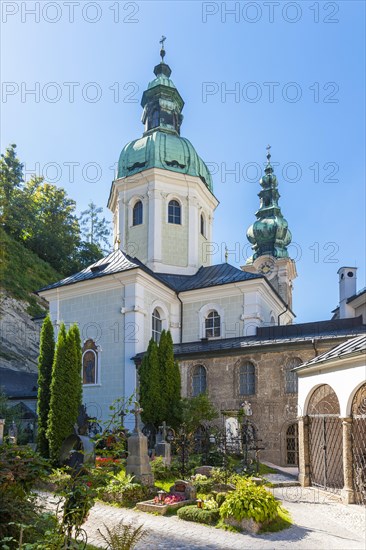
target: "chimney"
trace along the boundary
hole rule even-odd
[[[357,277],[357,267],[342,267],[338,270],[339,278],[339,318],[349,318],[354,317],[354,310],[347,302],[348,298],[349,298],[356,294],[357,290],[357,283],[356,285]]]

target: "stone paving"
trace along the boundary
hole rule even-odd
[[[365,528],[366,524],[366,511],[363,507],[352,505],[347,506],[340,504],[337,497],[312,488],[287,487],[272,489],[276,497],[283,501],[283,505],[290,511],[295,524],[290,528],[277,533],[270,533],[263,535],[256,535],[232,533],[211,527],[184,521],[175,516],[163,517],[127,509],[119,508],[99,503],[95,504],[84,527],[88,534],[88,543],[104,546],[98,529],[103,530],[103,525],[113,526],[123,520],[136,525],[143,524],[148,533],[148,537],[139,543],[135,550],[250,550],[254,549],[315,550],[364,550],[366,546]],[[50,508],[55,501],[53,495],[42,493],[41,497],[45,498]]]

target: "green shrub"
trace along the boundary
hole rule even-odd
[[[279,504],[275,499],[273,495],[266,490],[262,486],[258,486],[249,481],[244,480],[237,485],[237,489],[227,495],[225,502],[221,505],[220,514],[223,519],[229,518],[233,518],[239,522],[243,519],[249,519],[251,518],[257,522],[264,523],[272,520],[277,517],[278,513]]]
[[[196,489],[198,493],[202,493],[207,494],[211,492],[213,487],[214,483],[213,479],[209,478],[207,478],[207,476],[200,474],[196,474],[192,479],[192,483],[193,485]]]
[[[228,493],[223,492],[219,492],[215,494],[215,499],[218,505],[218,507],[222,507],[221,506],[225,501],[227,497]]]
[[[219,518],[219,509],[214,509],[210,510],[198,508],[195,504],[178,509],[177,514],[179,518],[184,520],[189,521],[210,525],[216,524]]]
[[[98,493],[100,498],[105,501],[116,503],[122,506],[133,506],[138,502],[146,500],[156,495],[156,489],[142,485],[133,481],[134,477],[125,473],[125,471],[121,471],[116,476],[112,476],[106,487],[101,487]]]
[[[155,459],[151,462],[151,469],[155,480],[159,480],[163,481],[171,478],[172,476],[172,472],[171,468],[165,465],[163,459],[163,458],[158,456],[158,457],[153,458]]]

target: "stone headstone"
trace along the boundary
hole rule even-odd
[[[4,419],[0,419],[0,444],[4,443],[3,442],[4,434],[4,429],[5,421]]]
[[[93,440],[87,436],[84,436],[76,434],[72,434],[66,438],[62,444],[60,452],[60,457],[59,459],[60,463],[68,466],[75,470],[81,469],[81,466],[95,465],[95,446]]]
[[[185,499],[190,500],[192,500],[196,498],[196,489],[191,483],[184,480],[176,480],[176,481],[173,486],[170,487],[170,492],[172,493],[176,493],[184,495]]]
[[[203,465],[205,466],[200,466],[196,468],[195,469],[195,474],[205,475],[207,478],[212,477],[212,472],[214,468],[213,466],[209,466]]]
[[[133,433],[127,440],[128,454],[126,468],[126,473],[134,475],[137,481],[138,481],[144,485],[153,485],[154,479],[151,469],[148,452],[148,438],[142,433],[140,425],[140,414],[141,410],[136,402],[136,406],[134,411],[135,417],[135,428]]]
[[[16,445],[17,443],[17,438],[18,432],[17,427],[15,423],[15,421],[12,421],[8,431],[9,443]]]

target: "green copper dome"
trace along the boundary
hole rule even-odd
[[[260,198],[260,207],[256,214],[257,220],[247,229],[247,237],[252,246],[254,253],[247,261],[246,264],[251,264],[258,257],[264,255],[270,255],[276,258],[285,258],[289,257],[287,247],[291,243],[292,235],[278,205],[279,194],[277,180],[270,162],[271,155],[268,151],[267,158],[267,165],[265,169],[265,175],[261,178],[260,183],[262,189],[258,195]]]
[[[118,165],[118,178],[130,176],[147,169],[154,167],[199,177],[212,193],[212,180],[211,175],[207,167],[197,153],[195,149],[188,139],[169,133],[157,130],[127,144],[123,149],[121,153]]]
[[[199,177],[209,190],[213,192],[212,180],[211,175],[205,163],[199,156],[189,140],[180,136],[180,128],[183,118],[181,112],[184,106],[184,102],[170,77],[171,73],[170,67],[164,63],[165,49],[161,50],[162,62],[154,68],[155,78],[148,84],[148,88],[144,91],[141,102],[143,108],[142,121],[145,126],[145,131],[142,137],[127,144],[122,150],[118,164],[117,178],[127,177],[151,168],[159,168],[193,176]]]

